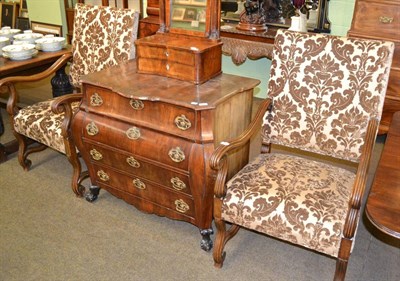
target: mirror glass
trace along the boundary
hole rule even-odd
[[[171,28],[178,28],[188,30],[205,32],[206,24],[207,0],[172,0],[171,11]]]
[[[252,7],[260,6],[265,16],[267,25],[276,26],[289,27],[291,24],[291,17],[296,15],[296,9],[293,4],[293,0],[221,0],[221,19],[226,22],[240,22],[240,15],[247,12]],[[327,18],[327,0],[306,0],[300,12],[307,14],[307,28],[309,31],[330,33],[330,23]]]

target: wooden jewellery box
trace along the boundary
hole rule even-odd
[[[220,19],[218,1],[214,0],[164,0],[160,2],[160,28],[157,34],[139,39],[135,41],[137,51],[136,56],[138,73],[154,74],[191,82],[195,84],[200,84],[205,82],[221,73],[222,47],[222,43],[219,37],[219,31]]]

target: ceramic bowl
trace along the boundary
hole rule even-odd
[[[6,37],[10,39],[11,41],[13,38],[13,36],[21,32],[21,30],[19,29],[12,29],[9,27],[4,27],[0,29],[0,37]]]
[[[26,43],[27,44],[9,45],[2,48],[3,54],[2,53],[3,56],[12,60],[23,60],[28,59],[37,54],[38,51],[35,49],[35,45]]]
[[[27,42],[25,43],[35,44],[35,41],[43,37],[43,34],[37,33],[33,33],[32,31],[28,30],[26,32],[25,30],[23,34],[17,34],[13,36],[14,40],[14,42],[18,41]]]
[[[36,43],[36,48],[39,50],[46,52],[52,51],[56,51],[60,50],[65,46],[66,42],[65,38],[63,37],[45,37],[35,41]]]
[[[10,39],[7,37],[0,37],[0,55],[2,55],[2,48],[10,44]]]

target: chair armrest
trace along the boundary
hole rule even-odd
[[[81,101],[82,97],[82,93],[77,93],[75,94],[70,94],[58,97],[59,98],[54,99],[51,105],[51,110],[55,113],[63,113],[64,111],[64,119],[62,124],[61,125],[62,132],[60,133],[63,135],[64,139],[72,141],[72,136],[70,131],[70,127],[72,119],[74,115],[74,113],[71,104],[73,102]]]
[[[217,170],[221,168],[220,164],[221,159],[226,156],[227,153],[232,150],[242,146],[246,144],[250,139],[258,130],[261,125],[262,119],[271,103],[271,99],[265,99],[261,104],[255,116],[251,122],[243,133],[237,137],[231,140],[227,141],[221,142],[214,151],[210,159],[210,165],[212,169]]]
[[[28,82],[33,82],[41,80],[48,77],[49,76],[54,73],[68,62],[72,57],[72,53],[67,53],[62,56],[50,66],[50,67],[43,71],[39,73],[31,75],[23,76],[11,76],[4,78],[0,80],[0,87],[5,86],[6,86],[11,83]]]
[[[7,103],[7,111],[12,118],[18,111],[17,105],[18,95],[14,83],[33,82],[38,81],[46,78],[53,74],[58,70],[64,66],[72,57],[72,53],[67,53],[61,57],[48,68],[42,72],[37,74],[26,76],[12,76],[4,78],[0,80],[0,88],[4,87],[8,88],[10,94]]]
[[[52,103],[51,108],[54,113],[60,113],[65,112],[65,107],[70,107],[71,103],[79,101],[81,101],[82,97],[82,93],[77,93],[73,94],[69,94],[58,97],[54,99]]]
[[[231,151],[240,147],[246,144],[255,133],[258,132],[261,125],[261,122],[266,111],[269,107],[271,103],[271,99],[265,99],[260,106],[255,116],[249,125],[243,133],[236,138],[228,141],[221,142],[214,151],[210,158],[210,167],[213,169],[218,171],[215,184],[214,192],[216,197],[221,198],[225,194],[224,187],[228,170],[227,159],[227,154]]]
[[[358,219],[363,197],[365,192],[367,177],[368,179],[368,172],[373,149],[379,124],[379,120],[375,119],[370,119],[368,126],[365,141],[363,148],[362,156],[359,163],[349,203],[349,210],[345,225],[343,231],[343,236],[349,239],[353,238],[357,229]]]

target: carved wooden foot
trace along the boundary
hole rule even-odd
[[[213,234],[213,229],[211,228],[207,229],[204,229],[200,230],[200,234],[202,235],[202,239],[200,245],[202,250],[206,251],[210,251],[212,249],[213,245],[213,243],[210,237],[211,234]]]
[[[92,185],[91,185],[88,192],[85,195],[85,199],[89,202],[94,202],[98,197],[98,196],[100,189],[99,187]]]

